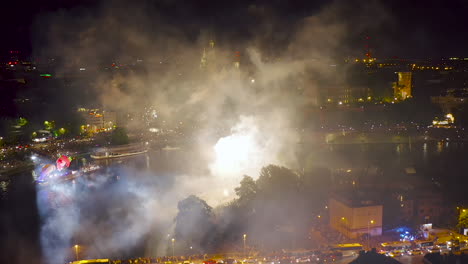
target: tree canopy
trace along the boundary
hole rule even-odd
[[[214,235],[216,234],[214,225],[212,207],[208,205],[205,201],[194,195],[191,195],[178,203],[178,213],[175,219],[175,236],[182,244],[182,241],[188,245],[209,250],[214,247],[213,246]]]
[[[126,129],[122,127],[118,127],[112,132],[111,137],[111,144],[117,145],[121,145],[128,144],[129,142],[129,137],[128,137]]]

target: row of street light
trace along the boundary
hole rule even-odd
[[[246,243],[247,235],[245,234],[243,234],[243,255],[245,258],[246,254]],[[75,244],[73,248],[74,248],[75,254],[75,259],[78,260],[79,260],[79,247],[81,247],[77,244]],[[173,238],[171,239],[172,249],[172,257],[176,256],[175,255],[175,238]],[[191,252],[193,249],[193,248],[191,245],[190,248]],[[169,234],[168,237],[170,236]]]
[[[370,250],[370,239],[371,235],[370,228],[375,222],[374,220],[369,220],[367,223],[367,245]],[[343,220],[344,226],[344,230],[348,237],[348,232],[347,219],[345,217],[341,217],[342,222]],[[319,217],[320,219],[320,216]]]

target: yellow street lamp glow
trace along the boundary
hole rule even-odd
[[[370,224],[374,224],[374,220],[372,220],[371,219]]]
[[[78,244],[76,244],[74,245],[75,253],[75,257],[77,261],[79,259],[78,252],[78,248],[79,248]]]

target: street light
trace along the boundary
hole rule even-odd
[[[243,234],[243,254],[245,258],[246,256],[245,252],[246,254],[246,239],[247,235],[245,234]]]
[[[75,256],[77,261],[79,259],[78,256],[78,252],[79,246],[80,245],[76,244],[74,246],[75,252]]]
[[[174,259],[175,254],[174,253],[175,239],[176,238],[173,238],[171,239],[172,243],[172,256]]]
[[[370,235],[371,237],[370,230],[370,225],[373,224],[374,224],[374,220],[370,220],[368,223],[368,233],[367,231],[368,239],[368,247],[370,250]]]
[[[343,228],[343,232],[347,239],[348,236],[348,233],[346,223],[347,225],[346,220],[346,218],[345,217],[341,217],[342,222],[343,224],[342,223]]]

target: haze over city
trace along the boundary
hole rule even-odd
[[[0,27],[6,39],[0,43],[0,229],[0,263],[76,263],[253,264],[332,263],[468,263],[465,254],[468,238],[468,199],[466,191],[468,104],[468,39],[464,33],[463,16],[468,10],[465,1],[426,1],[421,3],[400,1],[209,1],[72,1],[8,2],[1,12],[4,20]]]

